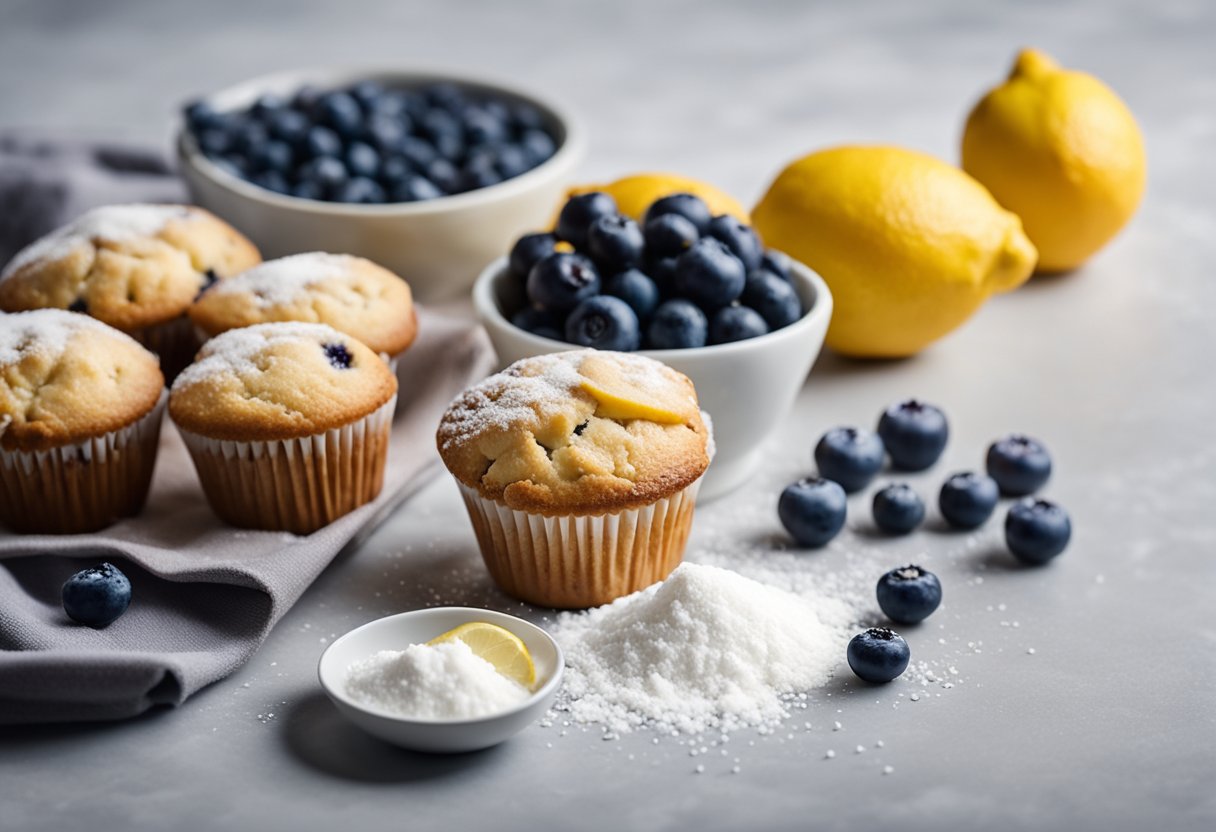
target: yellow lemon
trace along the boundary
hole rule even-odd
[[[1143,194],[1147,175],[1143,138],[1129,109],[1105,84],[1087,73],[1064,69],[1040,51],[1026,50],[1019,54],[1008,80],[988,93],[974,108],[967,121],[962,142],[962,167],[989,188],[999,202],[1020,216],[1027,234],[1039,250],[1039,271],[1056,272],[1076,268],[1108,242],[1129,221]]]
[[[467,645],[473,653],[491,664],[501,674],[531,690],[536,681],[535,666],[526,645],[514,634],[502,627],[485,622],[469,622],[444,633],[427,643],[433,645],[459,640]]]
[[[992,293],[1013,289],[1029,278],[1037,256],[1017,217],[1000,206],[983,186],[954,166],[919,152],[888,146],[844,146],[817,152],[796,161],[781,172],[753,211],[753,223],[767,246],[783,251],[815,269],[829,285],[836,303],[825,342],[841,354],[864,357],[900,357],[914,354],[963,323]]]
[[[691,193],[705,201],[713,215],[726,214],[735,216],[744,222],[749,222],[748,214],[741,204],[731,196],[712,185],[698,180],[667,173],[642,173],[622,178],[607,184],[577,186],[568,190],[566,197],[598,190],[607,193],[614,198],[621,213],[640,222],[647,208],[658,199],[676,193]]]

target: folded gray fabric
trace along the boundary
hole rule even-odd
[[[492,352],[485,334],[472,323],[420,311],[419,339],[402,358],[397,373],[401,385],[383,491],[378,499],[310,536],[237,530],[220,522],[207,506],[185,447],[167,418],[149,502],[142,513],[97,534],[76,536],[19,536],[0,531],[0,723],[113,719],[130,717],[157,705],[177,705],[202,687],[227,676],[253,654],[273,626],[340,551],[358,542],[438,470],[433,434],[444,407],[462,389],[491,370]],[[12,145],[0,139],[0,208],[12,205],[12,183],[18,179],[25,204],[46,209],[36,224],[42,232],[71,218],[59,213],[68,204],[72,212],[98,204],[91,194],[84,203],[72,194],[78,179],[92,183],[101,175],[87,162],[97,154],[46,144],[44,159],[71,159],[59,180],[37,162],[26,170],[40,181],[21,180],[10,166]],[[75,571],[103,560],[110,560],[131,578],[134,600],[124,616],[103,630],[73,624],[62,611],[61,584]],[[8,210],[0,214],[0,237],[10,252],[29,240],[12,232]],[[157,198],[153,193],[123,192],[121,201]],[[42,189],[56,183],[66,198],[49,197]],[[172,178],[162,173],[161,191],[171,192]]]

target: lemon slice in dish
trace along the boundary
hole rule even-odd
[[[474,654],[491,664],[500,674],[517,682],[530,690],[536,682],[536,671],[531,655],[523,641],[514,634],[499,626],[485,622],[469,622],[446,632],[427,642],[431,646],[454,641],[460,641],[466,644]]]

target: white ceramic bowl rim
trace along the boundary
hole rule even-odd
[[[306,212],[360,216],[435,214],[498,201],[527,190],[534,180],[544,176],[550,167],[562,164],[568,157],[576,160],[581,157],[586,140],[582,127],[564,106],[520,87],[510,87],[482,78],[401,66],[335,67],[281,71],[252,78],[201,97],[223,112],[250,103],[264,92],[313,84],[327,89],[340,87],[363,80],[418,84],[433,82],[448,82],[524,102],[538,109],[559,126],[562,135],[555,154],[532,170],[493,185],[458,194],[414,202],[365,205],[306,199],[277,193],[249,182],[225,170],[202,153],[180,115],[177,120],[177,144],[183,160],[217,184],[239,195]]]
[[[800,280],[811,288],[812,301],[801,317],[789,325],[754,338],[702,347],[661,350],[638,350],[639,353],[662,361],[676,355],[692,359],[715,355],[723,355],[753,348],[799,334],[803,330],[814,326],[819,318],[830,313],[830,306],[822,301],[829,292],[822,278],[808,266],[798,261],[792,261],[790,278]],[[535,335],[512,324],[499,307],[494,291],[495,282],[505,274],[509,257],[503,256],[488,265],[479,277],[473,289],[474,306],[478,313],[494,325],[510,329],[526,342],[536,347],[538,353],[563,350],[580,349],[579,345]]]
[[[562,681],[565,667],[565,657],[558,642],[544,629],[521,618],[504,613],[471,607],[435,607],[409,611],[375,619],[351,630],[331,643],[322,654],[318,664],[318,678],[323,688],[330,696],[340,700],[349,707],[380,718],[406,724],[428,725],[471,726],[490,723],[526,710],[553,692]],[[328,685],[322,669],[327,655],[345,641],[357,636],[360,632],[387,621],[413,615],[419,612],[432,611],[469,612],[471,622],[488,612],[511,619],[533,629],[544,637],[554,648],[556,659],[550,678],[520,703],[508,709],[483,716],[469,719],[456,718],[442,719],[409,717],[362,703],[350,698],[341,685]]]

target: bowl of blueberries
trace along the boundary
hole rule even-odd
[[[594,192],[573,196],[565,203],[552,230],[526,234],[483,272],[473,290],[474,306],[504,365],[528,356],[580,348],[638,351],[683,372],[694,382],[701,406],[711,417],[716,453],[699,493],[704,500],[720,496],[742,484],[761,464],[763,445],[789,411],[823,343],[832,310],[832,298],[824,281],[810,268],[777,251],[766,249],[754,230],[735,216],[714,216],[704,201],[694,195],[679,192],[656,200],[641,217],[623,216],[609,194]]]
[[[269,258],[316,249],[364,256],[403,276],[424,301],[465,293],[483,267],[522,233],[547,221],[586,150],[580,126],[558,106],[529,94],[490,82],[417,72],[318,70],[285,72],[248,81],[189,103],[183,110],[177,145],[183,174],[195,201],[242,229]]]

